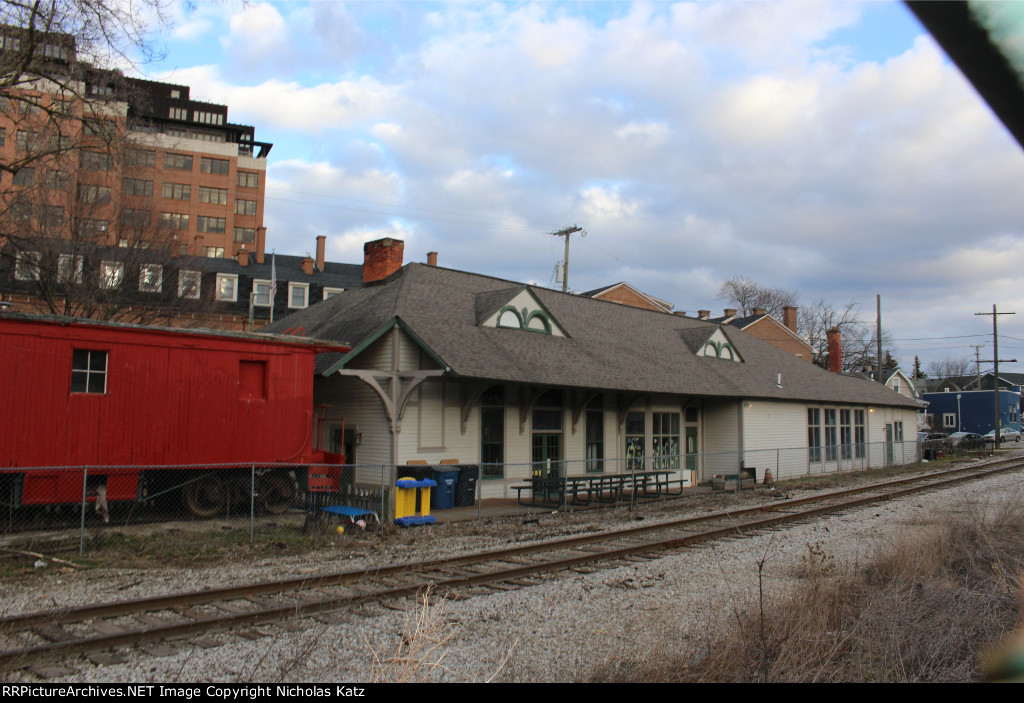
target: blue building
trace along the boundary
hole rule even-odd
[[[984,434],[994,430],[994,407],[993,390],[979,390],[977,391],[957,391],[929,393],[922,394],[921,399],[928,402],[927,413],[931,417],[933,429],[949,432],[963,431]],[[1021,397],[1020,386],[1008,390],[1000,389],[999,394],[999,406],[1000,428],[1021,431]]]

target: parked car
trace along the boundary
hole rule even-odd
[[[1021,432],[1010,428],[1000,428],[1000,442],[1003,443],[1011,441],[1017,442],[1021,442]],[[994,443],[995,429],[984,435],[984,441],[987,443]]]
[[[952,447],[964,450],[969,450],[983,448],[985,440],[980,434],[967,432],[956,432],[949,436],[950,442]]]

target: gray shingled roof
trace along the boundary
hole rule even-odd
[[[413,262],[392,276],[382,285],[347,291],[264,329],[278,333],[289,327],[303,327],[307,336],[347,343],[354,349],[345,359],[349,362],[361,352],[359,345],[369,341],[397,317],[455,376],[547,386],[714,397],[755,398],[916,407],[916,402],[873,382],[830,373],[735,328],[721,327],[745,363],[695,356],[691,347],[702,338],[706,340],[719,326],[707,322],[534,287],[529,288],[570,336],[563,338],[519,330],[479,327],[480,300],[492,303],[523,284]],[[781,373],[781,388],[775,383]]]

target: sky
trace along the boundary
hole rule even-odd
[[[726,307],[716,296],[724,279],[736,275],[799,292],[799,304],[860,302],[864,318],[874,323],[877,293],[881,295],[883,321],[903,368],[947,357],[975,356],[971,344],[986,344],[980,358],[992,359],[992,318],[977,312],[1018,312],[999,317],[1001,359],[1024,358],[1024,299],[1017,273],[1024,260],[1024,152],[902,3],[803,2],[657,3],[569,2],[514,3],[236,2],[172,4],[167,23],[151,36],[161,59],[138,63],[132,70],[149,78],[190,85],[193,98],[229,105],[229,121],[256,126],[256,140],[271,142],[265,215],[269,249],[292,255],[314,250],[316,235],[326,234],[328,260],[361,264],[363,243],[386,236],[403,239],[407,264],[439,251],[439,265],[552,287],[565,242],[550,233],[577,224],[587,235],[571,237],[569,289],[583,291],[624,281],[689,313]],[[1007,364],[1001,369],[1024,372],[1024,363]]]

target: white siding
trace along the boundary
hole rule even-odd
[[[701,474],[697,480],[711,480],[715,474],[734,474],[738,472],[739,464],[739,414],[740,402],[732,400],[726,401],[709,400],[704,402],[703,447],[705,455]]]

